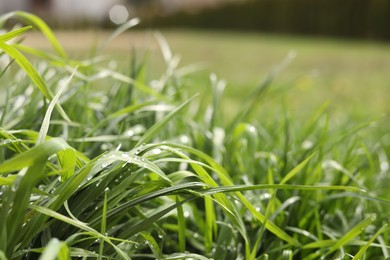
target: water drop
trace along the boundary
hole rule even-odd
[[[109,187],[106,187],[104,191],[107,192],[110,190]]]
[[[151,152],[153,153],[151,154],[157,155],[161,153],[162,152],[161,149],[157,148],[155,150],[154,148]]]
[[[187,144],[189,142],[189,138],[185,135],[182,135],[180,138],[180,142],[184,144]]]
[[[132,137],[134,135],[134,131],[132,130],[128,130],[126,133],[126,134],[128,137]]]
[[[256,211],[259,212],[260,212],[261,208],[260,210],[260,207],[256,207]]]
[[[187,218],[190,216],[190,213],[187,211],[184,212],[184,217]]]
[[[144,162],[145,162],[145,158],[141,157],[141,161]]]
[[[106,163],[102,163],[101,167],[104,168],[105,168],[110,164]]]
[[[193,236],[195,239],[199,238],[199,234],[198,233],[194,233]]]
[[[3,142],[3,144],[8,144],[12,142],[10,139],[5,139]]]
[[[131,157],[126,153],[124,153],[120,156],[123,158],[127,160]]]

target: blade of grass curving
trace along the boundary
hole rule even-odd
[[[69,249],[66,243],[60,241],[56,238],[52,238],[46,246],[42,254],[39,258],[39,260],[53,260],[51,259],[65,260],[69,259],[70,256]]]
[[[317,185],[318,186],[308,185],[300,185],[278,184],[259,184],[257,185],[237,185],[225,186],[215,187],[204,189],[198,192],[205,194],[209,194],[209,195],[217,193],[236,192],[240,191],[259,190],[275,189],[276,190],[291,190],[314,191],[319,191],[323,190],[324,191],[331,190],[335,191],[338,190],[342,191],[361,192],[365,192],[365,191],[355,187],[349,186],[344,186],[332,185],[328,186],[322,185],[323,186]]]
[[[285,176],[280,182],[280,184],[284,184],[290,180],[292,178],[305,167],[310,160],[318,153],[316,152],[309,156],[303,161],[295,167],[288,173]]]
[[[129,29],[139,24],[140,23],[140,19],[138,18],[133,18],[120,26],[114,30],[112,34],[103,42],[97,47],[97,49],[98,51],[102,49],[108,45],[114,39]]]
[[[140,139],[135,146],[136,147],[140,146],[141,144],[149,142],[168,122],[184,108],[198,96],[199,95],[195,95],[189,99],[182,104],[174,110],[169,113],[163,118],[158,122],[155,124],[146,132],[144,134]]]
[[[155,38],[156,38],[161,50],[165,63],[168,64],[170,63],[173,57],[173,55],[168,43],[164,37],[161,33],[157,31],[157,32],[154,33]]]
[[[379,235],[388,229],[388,224],[385,224],[375,233],[365,245],[360,248],[360,249],[353,258],[352,260],[356,260],[363,259],[364,257],[364,255],[369,248],[370,246]]]
[[[32,166],[35,162],[40,161],[47,158],[52,155],[60,151],[68,149],[72,149],[63,139],[57,138],[52,138],[44,143],[29,150],[21,154],[17,155],[1,164],[0,165],[0,174],[3,174],[20,170],[26,167]]]
[[[340,248],[346,244],[357,236],[364,231],[367,227],[369,225],[376,220],[376,215],[371,215],[359,223],[355,226],[348,232],[342,237],[330,248],[330,252],[329,253],[333,252]]]
[[[0,19],[0,24],[2,24],[7,20],[14,17],[18,18],[24,21],[25,22],[30,24],[40,30],[43,34],[49,41],[53,47],[56,51],[61,57],[66,58],[66,54],[63,48],[48,25],[40,18],[37,16],[33,14],[22,11],[14,11],[2,16]]]
[[[161,250],[153,236],[150,233],[146,232],[140,232],[140,235],[146,240],[149,247],[152,251],[156,259],[164,259],[163,255],[162,254],[162,250]]]
[[[75,68],[73,72],[66,82],[61,86],[58,92],[53,98],[50,103],[45,114],[36,142],[36,146],[41,144],[44,142],[48,132],[50,124],[50,118],[55,106],[57,103],[60,97],[70,83],[74,75],[77,70],[77,68]]]
[[[43,79],[32,65],[24,55],[20,53],[17,49],[5,43],[0,42],[0,49],[1,49],[5,52],[18,63],[19,66],[23,69],[38,88],[42,93],[44,96],[50,100],[52,100],[53,96],[52,92]],[[69,122],[71,121],[65,112],[60,105],[56,105],[57,108],[64,119]]]
[[[105,242],[109,243],[123,259],[130,259],[125,252],[116,246],[112,243],[110,238],[104,235],[99,233],[99,232],[82,222],[65,216],[48,208],[32,204],[32,205],[28,206],[33,210],[51,217],[80,229],[86,231],[96,238],[103,238]]]
[[[0,35],[0,42],[4,43],[17,37],[20,36],[32,28],[32,26],[26,26],[21,28],[20,28],[9,32],[4,34]]]
[[[35,161],[33,165],[29,167],[27,171],[22,170],[19,173],[11,188],[11,192],[15,192],[12,204],[11,209],[7,216],[6,226],[7,240],[8,241],[6,254],[10,259],[14,251],[16,246],[19,242],[22,235],[21,232],[25,215],[30,203],[30,197],[33,189],[36,183],[39,179],[43,177],[42,171],[46,163],[47,157],[41,157],[39,160]]]

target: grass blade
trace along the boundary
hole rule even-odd
[[[4,43],[17,37],[23,34],[27,31],[31,29],[33,27],[31,26],[26,26],[21,28],[20,28],[4,34],[0,35],[0,42],[3,43]]]
[[[136,147],[140,146],[141,144],[149,142],[168,122],[184,108],[194,99],[198,96],[196,95],[194,96],[172,111],[154,125],[146,132],[144,134],[140,139],[135,146]]]

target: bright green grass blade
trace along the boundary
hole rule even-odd
[[[350,186],[344,186],[330,185],[332,186],[319,185],[315,186],[311,185],[299,185],[277,184],[260,184],[258,185],[236,185],[216,187],[209,188],[201,191],[201,193],[206,194],[212,194],[219,193],[244,191],[253,190],[265,190],[269,189],[282,190],[300,190],[305,191],[338,190],[342,191],[361,192],[365,192],[358,188]]]
[[[53,97],[53,95],[51,91],[43,79],[24,55],[23,55],[13,47],[10,45],[0,42],[0,49],[1,49],[5,52],[12,58],[16,60],[16,61],[23,70],[28,74],[31,79],[40,90],[46,98],[50,99],[50,101]]]
[[[146,232],[140,232],[140,235],[146,240],[149,247],[152,251],[156,259],[163,259],[162,252],[158,244],[154,238],[150,233]]]
[[[329,253],[334,251],[340,248],[346,244],[357,236],[364,231],[367,227],[369,225],[376,220],[376,215],[371,215],[359,223],[355,226],[348,232],[335,243],[334,246],[332,246]]]
[[[376,232],[364,246],[363,245],[353,258],[352,260],[358,260],[363,259],[364,255],[369,248],[370,246],[378,236],[386,230],[388,229],[388,225],[386,224],[385,224]]]
[[[51,260],[56,259],[61,260],[65,260],[69,259],[70,255],[68,245],[67,247],[66,243],[60,241],[56,238],[52,238],[46,246],[42,254],[39,258],[39,260]]]
[[[20,44],[13,43],[12,46],[24,53],[26,53],[34,56],[40,59],[42,59],[51,62],[50,64],[56,66],[61,67],[65,67],[66,65],[70,65],[68,60],[63,60],[62,58],[55,55],[46,51],[39,50],[31,47]]]
[[[284,184],[290,180],[292,178],[301,170],[306,166],[309,161],[313,158],[316,153],[314,153],[311,155],[302,162],[295,167],[287,174],[286,175],[280,182],[280,184]]]
[[[35,162],[45,160],[50,156],[60,151],[68,149],[73,149],[62,139],[58,138],[54,138],[47,141],[42,144],[31,149],[21,154],[17,155],[1,164],[0,165],[0,174],[3,174],[23,169],[23,168],[32,166]]]
[[[205,211],[205,226],[203,232],[204,232],[205,250],[207,254],[210,254],[213,246],[213,235],[216,228],[216,219],[215,210],[212,199],[208,197],[204,197]]]
[[[104,193],[103,209],[102,213],[101,228],[101,234],[105,234],[106,233],[107,223],[107,194],[109,190],[107,188]],[[102,259],[103,252],[104,248],[104,241],[101,237],[100,241],[99,250],[99,259]]]
[[[0,49],[1,49],[5,52],[18,63],[19,66],[23,69],[38,88],[42,93],[44,96],[50,100],[52,100],[53,96],[53,94],[49,87],[48,87],[46,83],[40,75],[28,60],[28,59],[15,48],[5,43],[0,42]],[[57,107],[62,117],[67,121],[71,121],[64,111],[61,106],[57,105]]]
[[[178,233],[179,251],[181,252],[185,252],[185,247],[186,249],[185,242],[185,234],[186,226],[184,214],[183,206],[178,206],[177,209],[177,216],[179,232]],[[176,196],[176,201],[177,203],[181,201],[180,200],[179,196]]]
[[[135,146],[136,147],[141,145],[141,144],[149,142],[168,122],[184,108],[198,95],[196,95],[189,99],[181,105],[174,110],[169,113],[163,118],[158,122],[155,124],[146,132],[144,134],[140,139]]]
[[[3,43],[15,38],[23,34],[27,31],[31,29],[33,27],[31,26],[27,26],[9,32],[4,34],[0,35],[0,42]]]
[[[42,19],[37,16],[30,13],[25,12],[21,11],[15,11],[6,14],[0,17],[0,24],[2,24],[7,20],[14,17],[18,18],[32,25],[41,31],[49,41],[53,47],[56,51],[61,57],[66,58],[66,54],[63,48],[57,39],[52,31],[48,26]]]
[[[7,246],[7,255],[10,256],[14,253],[15,247],[19,242],[22,235],[21,232],[26,212],[30,203],[30,197],[33,189],[37,181],[43,177],[42,172],[46,162],[47,157],[41,157],[40,160],[35,161],[34,164],[25,171],[24,169],[18,174],[16,179],[11,188],[11,193],[14,193],[14,198],[10,205],[11,210],[7,215],[7,219],[6,223],[4,223],[6,227],[2,226],[2,228],[6,228],[7,238],[8,241]],[[3,229],[0,233],[4,233]]]
[[[48,132],[50,124],[50,120],[52,112],[60,97],[70,83],[77,69],[76,67],[73,72],[66,82],[61,86],[58,92],[53,98],[50,103],[45,114],[38,136],[36,143],[36,145],[40,145],[44,142]]]

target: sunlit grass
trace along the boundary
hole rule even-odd
[[[374,128],[381,119],[374,116],[363,122],[334,120],[329,116],[330,102],[325,102],[303,116],[289,109],[289,102],[273,105],[272,114],[258,108],[280,90],[272,84],[292,58],[288,57],[273,69],[270,74],[248,93],[239,107],[224,119],[223,97],[225,82],[212,74],[209,83],[209,101],[187,89],[185,84],[192,74],[183,75],[177,56],[172,53],[168,44],[160,34],[156,35],[166,68],[161,77],[150,79],[147,74],[148,59],[141,59],[134,53],[128,56],[130,67],[115,69],[115,60],[99,56],[106,43],[99,45],[82,60],[71,59],[49,28],[37,17],[18,12],[2,16],[5,20],[12,16],[21,17],[45,34],[48,42],[53,45],[53,52],[44,52],[15,41],[31,27],[20,27],[0,36],[1,61],[0,96],[0,205],[0,259],[57,259],[80,258],[143,259],[147,258],[168,259],[297,259],[337,258],[374,259],[389,257],[389,241],[388,214],[390,198],[387,192],[389,137]],[[112,35],[134,26],[138,21],[130,21]]]

